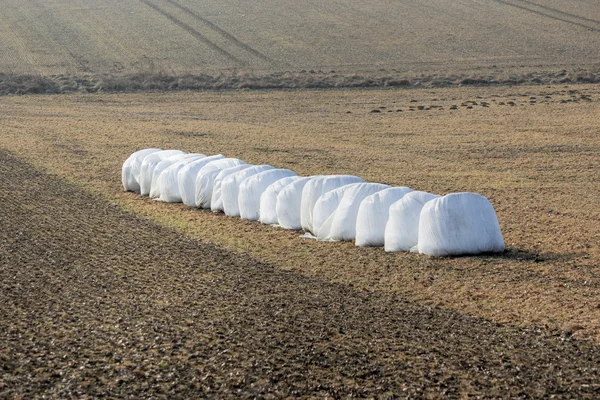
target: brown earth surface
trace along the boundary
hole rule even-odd
[[[142,321],[128,318],[140,304],[116,306],[104,327],[91,331],[103,340],[112,341],[107,352],[127,351],[136,341],[118,343],[121,323],[146,338],[143,321],[164,306],[171,312],[185,299],[200,293],[187,285],[190,264],[179,260],[202,259],[206,255],[186,256],[187,251],[209,252],[213,265],[228,265],[227,259],[239,260],[230,275],[257,284],[248,273],[248,265],[261,265],[276,274],[311,283],[293,289],[292,293],[318,293],[320,289],[304,289],[314,284],[347,291],[349,300],[359,294],[392,302],[376,316],[390,315],[409,306],[460,319],[461,335],[478,332],[473,326],[482,325],[527,336],[540,330],[542,337],[592,347],[569,338],[600,339],[600,298],[598,274],[600,263],[600,193],[599,85],[550,86],[419,90],[365,90],[194,93],[136,95],[101,95],[4,97],[0,101],[0,147],[13,153],[2,162],[3,246],[3,295],[11,298],[3,323],[22,325],[4,328],[10,341],[0,353],[9,354],[35,336],[32,330],[46,332],[33,322],[39,320],[63,328],[56,318],[69,322],[69,312],[27,311],[39,306],[34,298],[54,298],[49,303],[100,319],[89,307],[113,307],[114,290],[133,303],[136,291],[163,297],[164,302],[149,300]],[[321,243],[300,239],[300,234],[220,215],[152,201],[130,193],[122,193],[119,168],[126,157],[137,149],[155,146],[234,156],[253,163],[267,163],[296,170],[299,174],[352,173],[366,179],[440,193],[472,191],[486,195],[495,206],[508,249],[503,255],[441,259],[412,254],[387,254],[380,248],[356,248],[350,243]],[[79,331],[93,324],[81,317],[63,338],[81,352],[89,346],[76,346]],[[35,364],[35,341],[30,341],[22,363],[12,364],[17,374]],[[344,393],[354,384],[341,379],[321,392]],[[48,381],[55,391],[78,386],[55,376]],[[477,392],[479,386],[463,385],[475,378],[466,376],[455,393]],[[206,280],[215,283],[215,266],[197,261],[193,268],[208,267]],[[140,223],[156,243],[149,245],[138,235]],[[175,280],[181,277],[182,290],[161,289]],[[53,356],[50,350],[36,358],[42,367]],[[26,168],[23,161],[42,171],[10,175]],[[148,284],[148,263],[160,269]],[[593,351],[576,352],[581,366]],[[417,366],[412,373],[421,374],[436,370]],[[428,326],[419,334],[438,335],[437,330]],[[556,361],[540,365],[562,367],[570,362]],[[163,319],[160,329],[178,332]],[[88,217],[96,221],[96,232],[84,222]],[[14,246],[21,230],[29,238]],[[67,355],[61,362],[82,367]],[[165,264],[174,276],[160,283],[166,272]],[[568,383],[569,390],[592,389]],[[172,382],[168,374],[153,369],[160,377]],[[55,184],[66,191],[63,195],[51,189]],[[483,343],[491,337],[489,332],[478,336]],[[123,226],[109,210],[129,223]],[[1,379],[16,382],[11,372]],[[67,191],[77,200],[71,208]],[[72,301],[93,294],[94,300]],[[355,386],[369,388],[364,379]],[[439,355],[455,357],[444,349]],[[384,329],[380,338],[391,338]],[[338,377],[340,369],[328,371]],[[531,354],[519,347],[518,354]],[[15,387],[5,381],[0,387]]]
[[[44,173],[9,153],[0,150],[0,303],[0,398],[212,398],[351,397],[499,398],[565,397],[596,398],[600,392],[598,373],[600,346],[546,329],[524,329],[406,301],[393,294],[332,283],[294,271],[285,271],[242,254],[235,253],[127,213],[98,194],[91,194],[61,177]]]
[[[257,73],[315,70],[376,74],[383,70],[406,73],[455,72],[472,73],[484,70],[532,70],[598,66],[600,59],[600,8],[595,0],[562,1],[556,0],[444,0],[410,1],[370,0],[360,2],[345,0],[316,1],[260,0],[245,2],[226,0],[27,0],[3,0],[0,24],[0,73],[43,75],[62,75],[138,73],[195,74],[219,71],[241,71]]]
[[[599,192],[600,146],[598,136],[600,87],[595,85],[572,86],[425,90],[368,90],[273,92],[237,92],[133,95],[40,96],[6,97],[0,101],[1,146],[38,167],[60,176],[123,207],[127,211],[282,268],[326,280],[368,289],[395,293],[408,300],[522,326],[544,326],[573,333],[576,337],[600,340],[600,221]],[[370,181],[407,186],[436,193],[471,191],[487,195],[496,209],[508,251],[502,255],[440,259],[411,254],[387,254],[380,248],[355,248],[352,243],[320,243],[299,238],[301,234],[217,214],[189,209],[180,205],[165,204],[122,191],[119,169],[128,155],[137,149],[155,146],[238,157],[252,163],[268,163],[293,170],[302,175],[337,173],[357,174]]]
[[[562,1],[556,0],[446,0],[410,1],[371,0],[360,2],[345,0],[314,1],[262,0],[243,2],[216,0],[3,0],[0,27],[0,95],[242,89],[410,87],[445,87],[463,85],[503,85],[600,83],[600,8],[595,0]]]

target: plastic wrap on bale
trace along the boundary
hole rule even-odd
[[[189,154],[178,154],[170,157],[158,163],[154,169],[152,173],[152,178],[149,196],[153,199],[160,199],[160,191],[159,178],[163,171],[173,164],[182,160],[186,158]]]
[[[386,252],[392,252],[409,251],[418,244],[419,221],[421,210],[426,203],[441,196],[421,191],[414,191],[407,194],[400,200],[391,205],[389,211],[389,217],[385,229],[385,241],[384,248]]]
[[[156,167],[160,162],[165,160],[173,156],[178,155],[185,155],[186,153],[179,150],[162,150],[149,155],[144,158],[140,168],[139,182],[140,190],[140,195],[150,195],[152,180],[153,172]]]
[[[224,213],[229,216],[233,216],[240,217],[239,202],[238,204],[240,186],[242,182],[251,176],[268,170],[275,169],[273,166],[267,165],[258,165],[237,172],[224,179],[222,185],[222,193]]]
[[[210,156],[197,160],[186,165],[178,172],[177,179],[180,197],[184,204],[191,207],[195,207],[196,179],[199,171],[210,162],[226,158],[224,156],[220,154]]]
[[[299,230],[302,228],[301,221],[301,206],[302,192],[304,187],[310,180],[315,178],[314,176],[299,179],[284,187],[277,196],[276,206],[277,222],[281,228],[292,230]]]
[[[313,178],[304,186],[301,201],[301,226],[305,231],[314,233],[312,225],[314,207],[319,197],[327,192],[348,184],[364,182],[364,179],[350,175],[326,175]]]
[[[198,173],[196,178],[194,202],[196,207],[206,209],[211,209],[211,202],[215,179],[222,170],[244,164],[246,163],[236,158],[224,158],[224,159],[213,161],[205,165]]]
[[[302,178],[298,176],[290,176],[278,180],[267,187],[260,197],[259,220],[262,224],[274,225],[278,224],[278,219],[276,209],[278,194],[288,185]]]
[[[178,203],[182,202],[181,196],[179,191],[178,176],[179,171],[187,165],[207,156],[203,155],[198,155],[194,157],[184,157],[184,159],[173,164],[165,169],[160,175],[158,179],[158,183],[160,190],[160,200],[169,203]]]
[[[473,193],[453,193],[430,201],[425,204],[420,214],[418,248],[420,253],[435,256],[473,255],[485,253],[496,253],[504,251],[505,246],[500,227],[494,208],[487,198],[481,195]]]
[[[318,238],[320,231],[320,229],[327,219],[335,212],[341,201],[345,192],[356,185],[360,185],[362,183],[355,183],[342,186],[326,193],[319,197],[313,208],[313,219],[312,224],[313,234]]]
[[[384,246],[385,240],[385,230],[389,215],[389,209],[392,204],[398,201],[408,193],[414,191],[407,187],[393,187],[378,192],[366,197],[360,204],[357,217],[356,228],[356,246],[365,247],[370,246],[379,247]]]
[[[288,169],[273,169],[258,173],[246,179],[240,184],[238,198],[238,203],[240,218],[248,220],[258,220],[260,216],[260,199],[265,190],[272,184],[285,177],[297,176],[296,173]]]
[[[345,191],[338,206],[331,216],[320,227],[317,239],[324,241],[350,241],[355,239],[356,233],[356,224],[359,206],[363,199],[370,195],[390,187],[389,185],[374,183],[360,183],[351,187]]]
[[[122,165],[122,182],[124,190],[134,192],[140,194],[139,177],[140,167],[145,157],[151,154],[163,150],[158,148],[149,148],[147,149],[140,150],[131,154]]]
[[[225,179],[229,176],[242,170],[254,167],[254,165],[250,164],[244,164],[224,169],[218,173],[215,179],[213,187],[213,192],[211,200],[211,210],[214,212],[223,212],[224,210],[223,197],[222,184]]]

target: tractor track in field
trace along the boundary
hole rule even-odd
[[[243,60],[242,60],[221,47],[206,37],[201,33],[189,25],[159,7],[148,0],[138,0],[142,3],[146,5],[175,24],[189,33],[201,42],[208,46],[222,55],[241,66],[245,66],[249,63]]]
[[[595,24],[599,24],[599,22],[594,20],[578,16],[574,14],[568,13],[546,6],[541,6],[529,1],[521,0],[514,0],[520,3],[524,3],[536,7],[541,8],[548,11],[548,13],[533,9],[521,4],[517,4],[504,0],[491,0],[500,4],[513,7],[548,18],[563,22],[580,27],[581,27],[594,32],[600,32],[600,28],[596,27],[593,27],[581,22],[573,21],[575,19],[587,22],[591,22]]]
[[[57,23],[52,18],[52,12],[46,13],[47,19],[44,20],[44,23],[50,33],[50,39],[57,44],[56,49],[59,51],[65,51],[73,61],[78,72],[92,72],[89,66],[90,62],[82,54],[78,54],[77,50],[73,49],[68,42],[68,37],[78,37],[71,28]],[[39,9],[45,9],[39,2],[32,0],[31,3]]]
[[[93,397],[244,398],[383,396],[420,397],[459,397],[468,395],[520,398],[559,396],[596,398],[600,392],[598,376],[600,347],[546,330],[516,328],[461,314],[411,303],[390,294],[360,290],[279,269],[140,219],[56,176],[46,174],[6,152],[0,150],[0,301],[3,306],[0,315],[0,398],[89,398]]]
[[[166,0],[166,2],[170,4],[199,21],[235,45],[262,60],[273,64],[277,64],[276,61],[241,41],[233,35],[189,8],[180,4],[173,0]]]
[[[537,7],[538,8],[544,9],[551,12],[575,19],[578,19],[587,22],[589,22],[600,25],[600,21],[594,19],[588,18],[575,14],[563,11],[547,6],[530,1],[526,0],[513,0],[516,1]]]

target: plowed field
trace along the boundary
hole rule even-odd
[[[295,71],[303,69],[377,72],[382,69],[419,72],[434,71],[471,73],[478,70],[496,68],[541,70],[593,66],[600,62],[600,9],[595,0],[564,1],[518,0],[403,1],[373,0],[359,2],[344,0],[319,1],[267,0],[244,2],[205,0],[106,0],[100,1],[64,0],[4,0],[2,4],[2,17],[0,21],[0,73],[27,74],[64,74],[142,72],[162,72],[166,74],[203,73],[225,70],[265,71]]]
[[[598,198],[600,86],[572,86],[422,90],[256,92],[4,97],[0,102],[0,301],[3,305],[0,321],[0,394],[4,397],[172,397],[392,396],[423,396],[546,397],[550,394],[597,397],[600,311],[600,219]],[[440,193],[470,190],[487,196],[496,208],[508,250],[503,255],[441,259],[412,254],[387,254],[381,249],[356,248],[350,243],[320,243],[300,238],[300,234],[220,215],[152,201],[121,190],[119,169],[126,156],[137,149],[156,146],[238,157],[253,163],[267,163],[296,170],[299,174],[352,173],[374,181]]]
[[[9,398],[155,397],[184,398],[206,397],[267,398],[311,396],[326,397],[392,395],[436,397],[474,395],[511,397],[574,393],[592,398],[599,394],[600,347],[561,336],[558,332],[520,329],[404,301],[392,295],[332,284],[294,272],[286,272],[243,255],[235,254],[132,216],[56,176],[45,175],[2,150],[0,154],[1,247],[0,254],[0,297],[3,313],[0,323],[1,397]]]

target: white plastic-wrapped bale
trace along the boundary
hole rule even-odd
[[[136,193],[140,193],[139,179],[140,167],[145,157],[155,152],[162,151],[158,148],[149,148],[134,152],[127,158],[122,167],[122,183],[125,191],[131,191]]]
[[[295,230],[299,230],[302,228],[301,221],[301,206],[302,192],[304,187],[310,180],[315,178],[314,176],[299,179],[284,187],[277,196],[276,207],[277,219],[279,226],[285,229]]]
[[[179,150],[163,150],[151,154],[145,157],[141,165],[140,170],[139,184],[140,186],[140,195],[149,195],[151,188],[153,172],[156,167],[160,162],[169,158],[176,155],[185,155],[186,153]]]
[[[384,246],[385,240],[385,230],[389,215],[389,209],[392,204],[398,201],[408,193],[414,191],[407,187],[393,187],[378,192],[366,197],[359,206],[356,225],[356,246],[364,247],[369,246],[373,246],[377,247]]]
[[[177,178],[180,196],[184,204],[191,207],[195,207],[196,179],[200,170],[210,162],[226,158],[219,153],[218,155],[209,156],[201,159],[196,160],[184,166],[178,173]]]
[[[288,169],[270,169],[251,176],[244,180],[239,186],[238,201],[239,214],[242,219],[251,220],[258,220],[260,209],[260,199],[265,190],[273,183],[281,179],[292,176],[297,176],[296,173]]]
[[[385,227],[384,244],[384,248],[386,252],[392,252],[409,251],[417,245],[419,232],[419,220],[422,208],[428,202],[441,196],[421,191],[414,191],[407,194],[401,199],[390,206],[389,211],[389,217]]]
[[[332,190],[348,184],[364,182],[365,180],[356,176],[346,175],[328,175],[316,177],[307,182],[302,191],[301,208],[301,226],[305,231],[314,233],[312,229],[313,209],[316,202],[320,196]]]
[[[389,185],[374,183],[360,183],[351,187],[345,191],[338,206],[331,216],[320,226],[317,240],[328,241],[350,241],[355,239],[356,233],[356,225],[358,210],[361,202],[368,196],[385,189],[389,188]]]
[[[453,193],[427,202],[422,209],[419,222],[418,249],[421,253],[434,256],[471,255],[486,253],[504,252],[505,246],[500,227],[494,208],[487,198],[481,195],[473,193]]]
[[[163,171],[175,163],[184,159],[188,157],[188,154],[179,154],[170,157],[158,163],[154,169],[152,173],[152,178],[149,196],[153,199],[160,199],[160,185],[158,184],[159,178]]]
[[[211,209],[211,202],[215,179],[222,170],[232,167],[245,164],[245,162],[236,158],[224,158],[224,159],[213,161],[204,166],[197,174],[195,188],[196,186],[195,201],[196,208]]]
[[[160,200],[169,203],[178,203],[182,201],[179,190],[178,179],[178,172],[187,165],[207,156],[204,155],[200,155],[195,157],[186,157],[182,160],[175,163],[165,169],[160,175],[158,179],[158,184],[160,188]]]
[[[211,210],[214,212],[224,212],[222,184],[224,179],[233,174],[245,169],[255,166],[251,164],[244,164],[224,169],[218,173],[215,179],[213,187],[213,192],[211,200]]]
[[[278,180],[267,187],[260,197],[260,204],[259,219],[262,224],[274,225],[278,224],[278,218],[276,210],[278,194],[288,185],[302,178],[298,176],[290,176],[279,180]]]
[[[312,225],[313,233],[317,238],[319,235],[320,229],[327,219],[335,212],[341,201],[345,192],[356,185],[361,185],[361,183],[356,183],[352,184],[348,184],[328,192],[319,197],[313,208],[313,218]]]
[[[274,167],[269,165],[258,165],[237,172],[224,179],[222,183],[222,193],[224,213],[229,216],[240,216],[239,203],[238,204],[239,194],[239,189],[242,182],[251,176],[269,170],[274,169]]]

